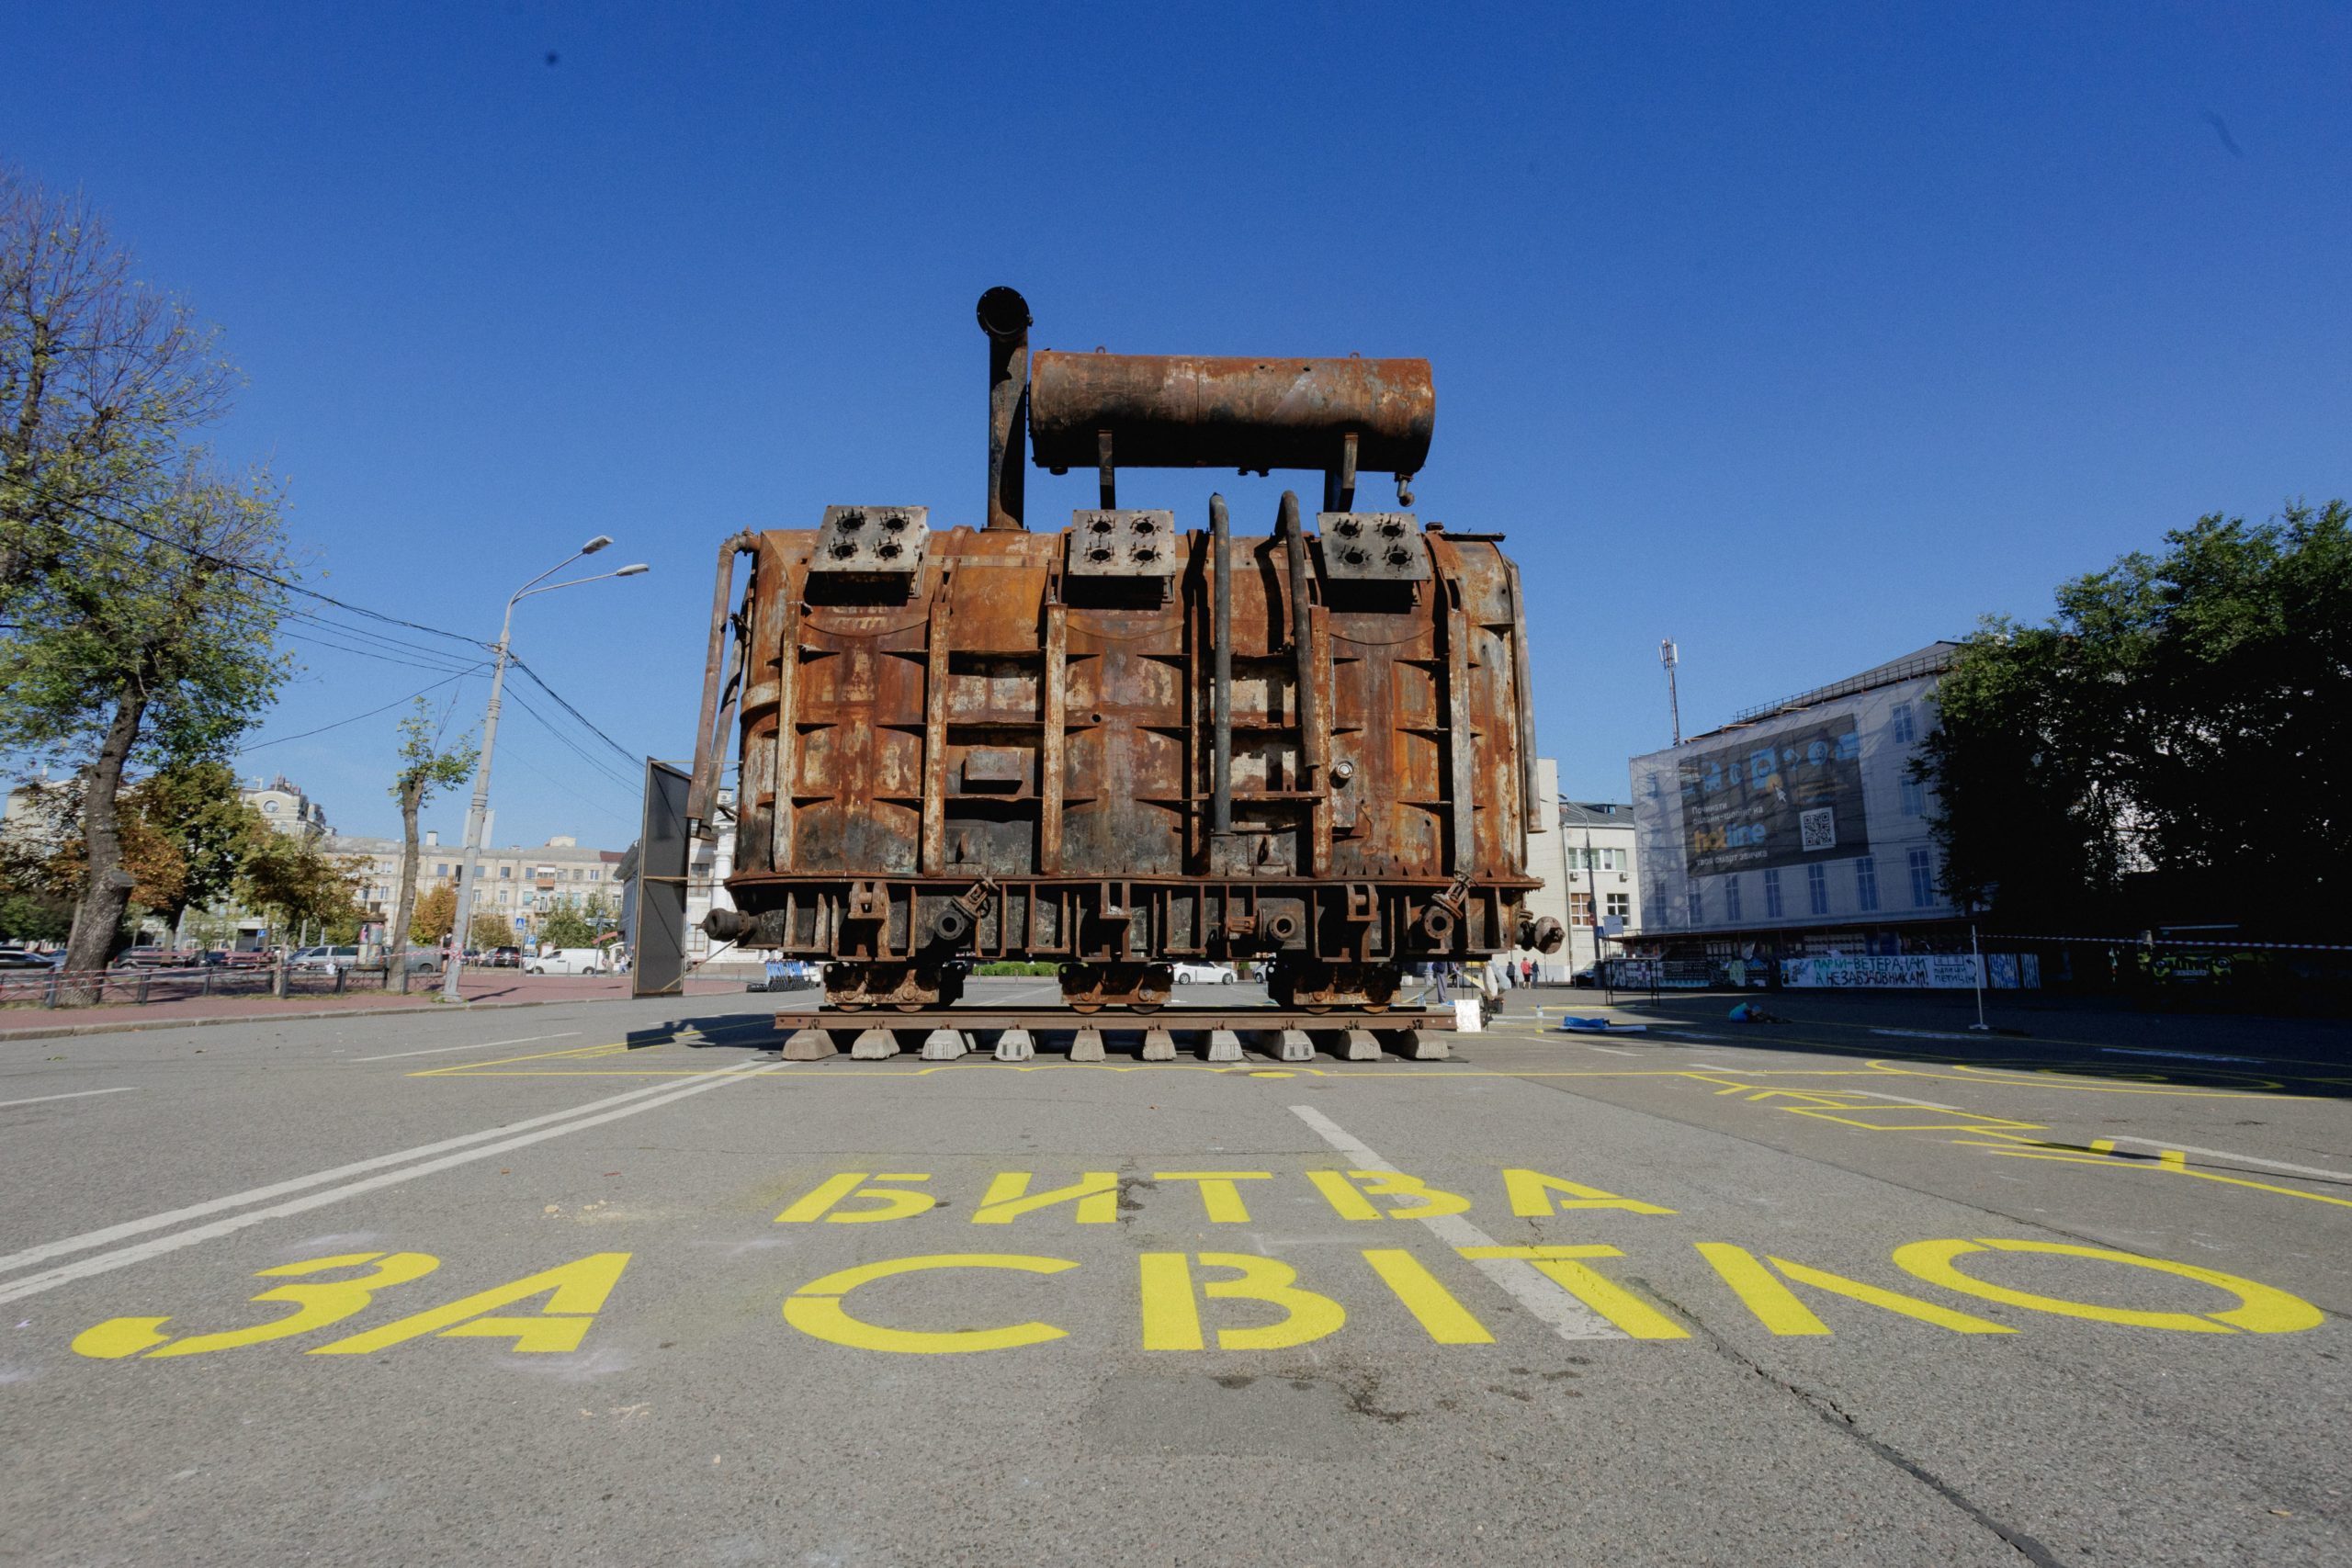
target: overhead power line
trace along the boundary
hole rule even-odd
[[[105,525],[114,526],[219,569],[236,572],[363,617],[487,649],[494,646],[481,639],[380,612],[337,598],[243,562],[193,548],[181,542],[77,502],[64,500],[59,503]],[[70,539],[74,535],[61,524],[46,524]]]
[[[638,786],[560,728],[517,693],[510,693],[509,698],[553,738],[573,753],[588,770],[633,797],[638,792]]]
[[[648,753],[634,750],[620,744],[592,722],[523,660],[510,652],[509,662],[522,672],[549,698],[634,768],[641,766]]]
[[[376,708],[311,729],[262,742],[241,749],[237,754],[241,756],[257,750],[321,734],[374,716],[462,680],[471,671],[462,671],[447,679]]]

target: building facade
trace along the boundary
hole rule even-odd
[[[1543,799],[1556,801],[1556,812],[1531,826],[1528,872],[1544,884],[1528,901],[1533,915],[1556,919],[1568,931],[1560,952],[1548,955],[1515,952],[1514,958],[1535,961],[1542,980],[1562,982],[1592,967],[1598,959],[1623,953],[1623,937],[1639,928],[1642,900],[1637,834],[1633,808],[1624,804],[1574,802],[1558,795],[1558,763],[1549,758],[1538,760],[1538,782]]]
[[[1630,760],[1633,808],[1645,894],[1634,951],[1656,956],[1753,961],[1817,954],[1888,955],[1942,950],[1965,931],[1941,886],[1941,858],[1929,829],[1934,799],[1910,769],[1935,721],[1932,694],[1958,648],[1944,641],[1832,685],[1765,706],[1675,747]]]
[[[280,775],[268,779],[255,778],[240,785],[240,797],[255,809],[275,829],[290,834],[327,835],[330,831],[322,806],[309,798],[300,785]]]
[[[592,922],[618,928],[622,852],[580,846],[575,837],[561,834],[537,847],[485,848],[481,855],[474,913],[494,915],[512,929],[516,946],[534,942],[547,916],[568,903]],[[363,863],[356,895],[374,930],[365,933],[372,940],[385,940],[396,913],[403,845],[398,839],[337,835],[322,845],[328,853],[358,858]],[[442,844],[437,830],[426,830],[420,844],[416,897],[457,883],[462,872],[463,849]]]

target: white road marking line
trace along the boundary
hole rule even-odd
[[[2234,1064],[2261,1064],[2263,1058],[2168,1050],[2119,1047],[2099,1047],[2101,1053],[2158,1058]]]
[[[429,1048],[354,1059],[354,1064],[366,1063],[460,1051],[492,1048],[500,1046],[578,1037],[582,1032],[565,1032],[544,1035],[435,1048]]]
[[[60,1266],[0,1286],[0,1303],[17,1301],[82,1278],[112,1270],[296,1213],[626,1117],[752,1077],[780,1071],[787,1063],[719,1069],[684,1086],[665,1086],[653,1097],[515,1137],[386,1172],[357,1181]]]
[[[1894,1028],[1874,1028],[1869,1030],[1872,1035],[1903,1038],[1958,1041],[1969,1041],[1984,1038],[1967,1033]]]
[[[1962,1108],[1938,1102],[1877,1091],[1849,1089],[1846,1090],[1830,1090],[1825,1092],[1842,1093],[1871,1098],[1913,1106],[1964,1114],[1968,1113]]]
[[[1634,1052],[1620,1048],[1600,1045],[1591,1045],[1591,1049],[1617,1055],[1629,1056],[1635,1055]]]
[[[2352,1182],[2352,1173],[2306,1166],[2232,1152],[2133,1135],[2114,1135],[2111,1141],[2118,1143],[2130,1143],[2194,1154],[2324,1179]]]
[[[0,1109],[121,1092],[134,1091],[141,1086],[121,1086],[114,1088],[57,1094],[0,1102]]]
[[[1525,1259],[1476,1259],[1472,1265],[1566,1340],[1630,1337],[1543,1276]],[[1314,1107],[1299,1105],[1288,1108],[1337,1151],[1354,1160],[1358,1168],[1395,1172],[1399,1169]],[[1486,1232],[1457,1214],[1426,1218],[1419,1222],[1447,1246],[1456,1247],[1487,1247],[1498,1245]]]
[[[96,1230],[0,1257],[0,1271],[8,1270],[329,1182],[442,1153],[658,1094],[674,1086],[656,1083],[576,1107],[378,1156]]]

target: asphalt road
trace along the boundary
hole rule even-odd
[[[0,1561],[47,1563],[1383,1563],[2337,1564],[2352,1560],[2352,1392],[2344,1314],[2352,1304],[2352,1077],[2341,1028],[2045,1012],[2029,1038],[1972,1035],[1951,1009],[1775,998],[1794,1022],[1739,1027],[1705,998],[1617,1010],[1645,1032],[1561,1033],[1530,1010],[1598,1012],[1589,996],[1525,995],[1445,1062],[1141,1064],[1119,1034],[1103,1066],[1068,1064],[1050,1037],[1034,1061],[778,1063],[763,996],[480,1012],[258,1024],[0,1044]],[[974,1001],[1046,1000],[1046,986],[980,981]],[[1257,1000],[1247,987],[1188,988],[1181,1002]]]

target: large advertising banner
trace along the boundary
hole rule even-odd
[[[1696,876],[1860,855],[1868,851],[1859,736],[1851,715],[1693,756],[1678,763],[1688,873]]]
[[[1781,964],[1782,984],[1792,988],[1973,988],[1978,982],[1977,960],[1968,953],[1867,957],[1823,956],[1783,959]]]

